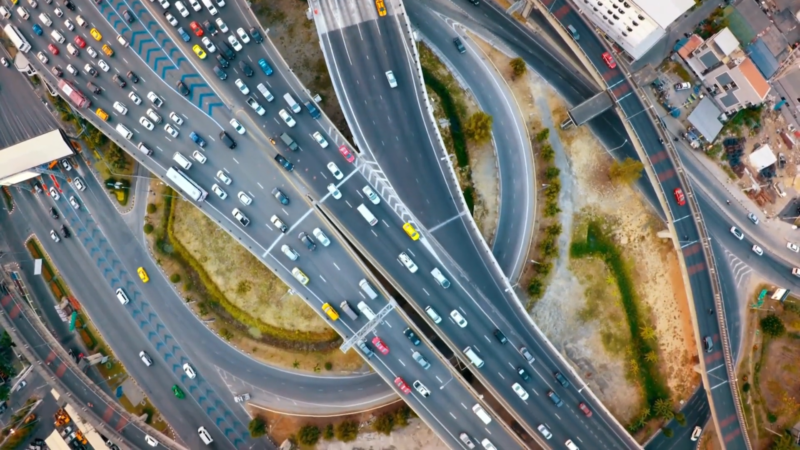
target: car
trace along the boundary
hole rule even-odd
[[[155,93],[151,91],[152,92],[148,92],[147,97],[157,108],[160,108],[163,104],[164,103],[162,99],[155,94]]]
[[[97,63],[100,68],[105,72],[109,72],[110,68],[108,64],[103,60],[99,58]]]
[[[456,47],[459,53],[463,53],[462,54],[466,52],[466,49],[462,42],[460,38],[457,37],[453,39],[454,44]]]
[[[402,392],[407,395],[411,393],[411,389],[409,387],[402,378],[398,376],[398,377],[395,378],[394,382],[395,384],[401,391]]]
[[[244,192],[240,191],[237,196],[240,201],[243,205],[249,205],[252,203],[252,199]]]
[[[287,245],[286,244],[282,245],[281,250],[290,260],[295,261],[299,258],[299,254],[293,249]]]
[[[212,190],[219,198],[223,200],[227,198],[227,193],[219,187],[220,186],[216,183],[212,185]]]
[[[60,242],[60,239],[58,235],[55,231],[56,230],[51,230],[50,232],[50,236],[53,241],[56,242]]]
[[[230,125],[236,130],[238,134],[242,135],[246,133],[246,129],[242,126],[238,120],[234,118],[229,121]]]
[[[496,448],[487,437],[481,441],[481,445],[483,446],[485,450],[497,450]]]
[[[411,223],[406,223],[403,225],[403,229],[410,238],[415,241],[419,239],[420,235],[419,234]]]
[[[537,430],[541,433],[544,438],[548,440],[552,438],[552,434],[547,426],[543,424],[540,424],[537,428]]]
[[[179,134],[178,130],[174,128],[171,124],[166,124],[165,123],[164,130],[174,138],[177,138]]]
[[[245,62],[240,60],[239,65],[240,69],[241,69],[245,76],[250,77],[254,76],[255,73],[251,67]]]
[[[61,77],[63,76],[63,72],[61,68],[57,66],[53,66],[55,67],[51,68],[51,72],[57,77]]]
[[[602,54],[602,58],[605,64],[611,69],[615,69],[616,67],[616,63],[613,58],[609,52],[605,52]]]
[[[386,16],[387,12],[385,5],[384,0],[375,0],[376,8],[378,13],[380,17]]]
[[[85,184],[84,184],[82,179],[78,177],[74,177],[76,178],[73,178],[73,183],[74,187],[80,191],[84,191],[86,188]]]
[[[179,12],[181,16],[185,18],[189,16],[189,11],[181,1],[177,1],[173,3],[175,4],[174,5]]]
[[[184,121],[183,120],[183,119],[174,112],[170,112],[169,116],[171,120],[172,120],[178,125],[182,125]]]
[[[586,417],[592,417],[592,412],[589,408],[584,402],[580,402],[578,406],[580,410],[584,413]]]
[[[244,29],[240,27],[236,31],[236,32],[239,37],[245,44],[250,42],[250,38],[247,33]]]
[[[312,251],[316,249],[316,245],[309,235],[308,234],[304,232],[300,232],[298,236],[298,239],[306,246],[308,250]]]
[[[144,268],[140,266],[137,270],[138,275],[143,283],[147,283],[149,281],[149,277]]]
[[[118,102],[114,102],[113,107],[116,111],[123,115],[126,115],[128,111],[127,107],[122,103],[117,101]],[[131,95],[128,96],[135,101],[134,97],[131,97]],[[135,98],[138,99],[138,97]]]
[[[530,381],[531,377],[530,376],[525,369],[521,367],[517,367],[517,372],[524,381]]]
[[[178,27],[178,22],[176,18],[171,14],[165,10],[164,15],[166,19],[167,19],[168,23],[174,27]]]
[[[744,235],[739,229],[735,227],[731,227],[730,230],[731,233],[739,240],[743,240],[744,236]]]
[[[97,58],[98,57],[98,53],[92,47],[88,46],[86,49],[87,53],[93,58]]]
[[[287,160],[286,158],[279,154],[277,154],[274,159],[277,162],[286,170],[288,171],[292,171],[294,167],[292,163]]]
[[[127,82],[121,77],[117,74],[115,74],[111,79],[117,83],[119,87],[123,88],[127,86]]]
[[[222,33],[226,33],[230,30],[221,18],[217,18],[216,20],[215,18],[215,24],[216,22],[217,26]]]
[[[320,228],[315,228],[312,232],[312,233],[319,241],[324,247],[328,247],[329,246],[331,242],[329,239]]]
[[[389,349],[381,338],[377,336],[376,336],[372,339],[372,343],[378,350],[382,355],[388,355],[390,350]]]
[[[403,333],[415,346],[419,346],[421,343],[421,341],[416,335],[410,328],[406,328],[403,332]]]
[[[258,63],[260,68],[261,68],[265,75],[270,76],[273,72],[273,70],[266,60],[262,58],[263,59],[259,59]]]
[[[355,157],[345,145],[343,145],[338,148],[339,152],[345,159],[348,163],[353,163],[355,159]]]
[[[412,273],[416,273],[418,269],[418,267],[413,261],[405,252],[401,252],[398,257],[401,263]]]
[[[501,330],[497,329],[495,329],[493,333],[497,340],[502,344],[504,344],[508,342],[508,340]]]
[[[675,188],[673,191],[674,196],[676,201],[679,206],[684,206],[686,203],[684,194],[681,188]]]
[[[389,83],[390,87],[393,88],[397,87],[397,82],[395,76],[394,76],[392,71],[386,71],[385,74]]]
[[[529,393],[518,383],[514,383],[512,386],[512,390],[523,400],[527,400],[529,397]]]
[[[261,116],[263,116],[266,112],[262,106],[253,98],[249,97],[247,101],[247,104]]]
[[[754,224],[757,225],[759,224],[759,220],[757,216],[753,213],[749,213],[748,215],[748,219]]]
[[[107,56],[111,57],[114,55],[114,51],[113,50],[109,45],[105,44],[104,44],[101,49]]]
[[[206,145],[206,141],[198,134],[193,131],[190,134],[190,139],[203,149]]]
[[[341,199],[342,195],[341,193],[336,187],[333,183],[331,183],[327,185],[327,189],[328,191],[334,199]]]
[[[59,194],[54,187],[50,187],[49,190],[49,192],[53,200],[57,201],[60,199],[60,195]]]
[[[194,45],[192,48],[194,52],[200,59],[204,59],[206,58],[206,54],[204,50],[198,45]]]
[[[450,313],[450,316],[456,323],[459,327],[464,328],[466,327],[468,323],[458,310],[453,309]]]
[[[159,442],[154,438],[149,435],[146,434],[145,436],[145,440],[147,444],[153,447],[155,447],[159,445]]]
[[[751,249],[753,252],[760,256],[763,256],[763,250],[761,247],[757,245],[753,245]]]
[[[329,170],[334,177],[335,179],[340,180],[343,178],[343,174],[339,169],[337,165],[333,162],[329,162],[327,165],[328,170]]]
[[[216,51],[216,47],[210,39],[206,36],[205,36],[201,38],[201,40],[204,46],[205,46],[209,53],[213,53]]]
[[[169,8],[170,4],[167,0],[158,0],[159,4],[161,5],[164,10],[165,8],[165,10]]]
[[[307,285],[310,281],[307,275],[299,269],[300,268],[294,267],[291,272],[294,278],[299,282],[304,285]]]
[[[191,379],[195,379],[196,377],[196,373],[192,367],[188,362],[183,365],[183,369],[186,375]]]
[[[702,428],[699,426],[695,426],[691,435],[691,441],[697,441],[701,435],[702,433]]]
[[[559,399],[561,398],[551,390],[547,390],[547,395],[554,404],[558,407],[562,406],[563,404],[563,400]]]
[[[184,42],[189,42],[191,39],[190,35],[181,27],[178,27],[177,30],[178,33],[181,37]]]
[[[363,186],[362,191],[373,204],[377,205],[381,202],[379,197],[373,190],[370,186]]]
[[[274,197],[283,205],[289,205],[290,201],[288,197],[281,190],[277,188],[273,188],[271,192],[273,196]]]
[[[272,215],[274,216],[271,216],[270,220],[281,232],[282,233],[286,233],[288,232],[288,228],[276,215]]]
[[[54,8],[54,12],[56,16],[60,18],[61,17],[63,16],[63,11],[59,8]]]
[[[207,161],[207,157],[201,152],[197,150],[194,150],[192,154],[193,159],[198,162],[198,163],[203,164]]]
[[[176,82],[176,88],[180,94],[184,96],[188,96],[190,95],[190,91],[186,85],[181,81]]]
[[[214,24],[209,20],[205,20],[203,24],[203,25],[208,33],[213,36],[215,35],[219,32]]]
[[[328,147],[328,143],[324,138],[321,133],[317,131],[312,134],[312,136],[314,139],[323,149]]]
[[[279,115],[284,122],[290,127],[294,127],[296,125],[296,121],[293,118],[284,108],[279,111]]]
[[[48,49],[53,55],[57,55],[59,54],[59,50],[54,44],[50,43],[49,45],[48,43]]]
[[[798,247],[798,245],[788,241],[786,247],[790,250],[797,253],[798,252],[800,252],[800,247]]]
[[[527,348],[523,346],[518,349],[519,353],[525,358],[528,363],[532,363],[536,360],[535,359],[531,353],[529,352]]]
[[[181,399],[185,398],[185,395],[178,385],[174,385],[173,384],[172,389],[173,394],[176,398]]]
[[[231,45],[236,51],[241,51],[243,48],[241,44],[236,38],[235,36],[231,35],[230,34],[227,38],[228,41]]]
[[[234,208],[232,211],[232,215],[239,221],[242,226],[248,226],[250,222],[249,218],[246,217],[238,208]]]
[[[64,238],[69,238],[71,235],[68,228],[67,229],[66,225],[62,225],[60,229]]]
[[[424,397],[429,397],[431,393],[429,389],[423,384],[418,380],[415,380],[412,384],[412,385],[417,392]]]
[[[72,31],[74,31],[75,27],[73,23],[68,19],[67,18],[64,22],[65,27],[69,30]]]
[[[128,95],[129,99],[131,99],[136,105],[140,105],[142,102],[141,98],[135,93],[134,92],[130,92]]]
[[[556,380],[565,388],[570,386],[570,383],[562,373],[556,370],[553,374]]]
[[[65,171],[70,171],[72,170],[72,166],[70,164],[68,160],[64,159],[65,160],[61,160],[61,164]]]
[[[250,34],[253,39],[255,43],[259,43],[263,42],[263,38],[260,32],[254,27],[249,28]]]
[[[139,122],[142,126],[143,126],[148,130],[153,130],[154,126],[152,122],[146,118],[144,117],[140,117]]]
[[[146,112],[147,117],[154,123],[159,125],[162,121],[162,117],[151,108],[148,108]]]
[[[197,21],[192,21],[190,24],[190,28],[194,33],[195,35],[199,37],[203,37],[204,33],[204,31],[200,25]]]
[[[250,93],[250,91],[247,85],[240,79],[236,79],[234,83],[236,83],[235,84],[242,94],[246,95]]]
[[[431,366],[430,362],[420,353],[415,351],[412,354],[412,358],[421,366],[422,366],[424,370],[428,370]]]
[[[687,82],[679,82],[681,83],[676,83],[674,86],[674,90],[677,91],[683,90],[687,90],[691,88],[691,83]]]
[[[90,33],[91,36],[97,41],[101,41],[102,39],[102,34],[95,28],[91,28]]]
[[[459,438],[463,444],[464,444],[470,449],[474,449],[475,445],[472,441],[467,433],[460,433]]]
[[[131,23],[135,22],[135,17],[131,11],[127,9],[126,9],[122,11],[122,15],[126,22]]]
[[[43,29],[37,24],[33,24],[32,28],[35,34],[42,36],[43,34]],[[4,60],[6,59],[4,58],[3,58]]]
[[[76,36],[74,39],[75,44],[77,45],[81,48],[85,48],[86,46],[87,45],[85,40],[80,36]]]

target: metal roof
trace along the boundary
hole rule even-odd
[[[722,114],[722,110],[721,112],[709,97],[704,97],[694,110],[688,117],[689,121],[708,142],[713,142],[716,138],[722,129],[723,125],[718,119]]]
[[[765,43],[760,37],[756,42],[748,46],[746,50],[750,58],[763,76],[767,79],[771,78],[777,71],[779,67],[779,63]]]

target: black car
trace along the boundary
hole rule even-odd
[[[517,371],[519,375],[524,379],[522,380],[528,381],[531,379],[530,375],[526,372],[524,368],[521,367],[517,367]]]
[[[126,9],[127,10],[123,10],[122,14],[124,19],[129,23],[133,23],[135,19],[134,15],[128,10]]]
[[[71,235],[68,228],[67,229],[66,225],[62,225],[61,228],[61,232],[64,237],[65,238],[69,238]]]
[[[293,169],[293,164],[286,159],[286,158],[279,154],[277,154],[274,159],[280,164],[288,171],[292,171]]]
[[[213,36],[217,34],[218,32],[217,28],[216,27],[210,20],[207,20],[203,22],[203,24],[208,33]]]
[[[186,85],[181,81],[178,81],[176,85],[177,90],[184,96],[189,96],[190,92]]]
[[[50,214],[53,219],[59,219],[59,216],[57,211],[55,208],[51,207],[50,210]]]
[[[298,239],[311,251],[315,250],[316,246],[316,245],[312,239],[308,234],[304,232],[300,232],[299,236],[298,234]]]
[[[290,201],[288,197],[282,191],[277,188],[274,188],[271,192],[273,193],[272,194],[281,204],[285,205],[289,205]]]
[[[93,83],[91,82],[87,82],[87,87],[91,92],[95,94],[99,94],[101,92],[101,88]]]
[[[97,70],[90,66],[89,66],[85,68],[88,74],[92,76],[93,77],[97,77],[98,75],[98,74]]]
[[[255,42],[256,43],[260,43],[264,40],[261,34],[255,27],[251,27],[249,31],[250,31],[251,36]]]
[[[250,77],[251,77],[255,74],[253,70],[248,64],[243,61],[240,61],[239,65],[245,76]]]
[[[221,55],[225,57],[226,59],[231,60],[231,61],[235,59],[235,53],[233,50],[226,42],[222,41],[217,46]]]
[[[125,80],[117,74],[115,74],[112,79],[117,83],[119,87],[123,88],[127,86],[127,84]]]
[[[222,80],[226,80],[228,76],[226,72],[218,65],[215,65],[213,68],[214,73]]]
[[[228,148],[233,149],[237,147],[237,145],[235,141],[224,131],[220,132],[219,137],[221,140]]]
[[[75,11],[75,7],[73,3],[71,1],[67,0],[64,1],[64,6],[68,9],[72,11]]]
[[[225,59],[222,55],[218,54],[215,56],[219,64],[222,68],[228,68],[230,65],[227,59]]]
[[[128,71],[126,77],[131,80],[134,84],[138,83],[139,79],[139,77],[132,71]]]
[[[508,342],[508,341],[505,335],[498,329],[497,328],[494,332],[494,335],[498,340],[501,344],[504,344]]]
[[[570,385],[569,381],[564,376],[564,375],[559,372],[554,372],[554,376],[559,383],[564,387],[569,387]]]
[[[466,51],[466,49],[460,39],[461,38],[454,38],[453,42],[460,54],[461,53],[465,53]]]
[[[59,78],[63,76],[63,72],[61,68],[57,66],[55,66],[51,68],[51,72],[57,77],[59,77]]]
[[[421,341],[416,335],[410,328],[406,328],[403,333],[415,346],[419,346],[421,343]]]

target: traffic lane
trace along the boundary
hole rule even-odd
[[[680,426],[673,418],[666,426],[674,430],[674,436],[667,438],[660,430],[655,437],[646,444],[645,450],[669,450],[673,449],[680,450],[691,450],[697,446],[691,440],[691,436],[695,426],[705,427],[710,419],[710,413],[707,395],[705,390],[701,386],[693,394],[682,406],[681,411],[685,416],[686,426]]]

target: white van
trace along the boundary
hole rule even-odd
[[[51,36],[57,43],[62,44],[65,42],[65,38],[59,31],[55,30],[51,31]]]
[[[433,320],[435,324],[441,323],[442,319],[438,314],[431,306],[427,306],[425,309],[426,314]]]
[[[76,22],[79,23],[77,24],[83,27],[87,27],[87,25],[88,25],[86,21],[82,16],[78,15],[76,18]]]
[[[173,159],[179,166],[185,170],[189,170],[190,169],[192,165],[191,161],[190,161],[180,153],[179,152],[175,152]]]
[[[285,101],[294,113],[298,114],[302,111],[300,106],[288,92],[284,96]]]
[[[359,283],[359,285],[364,292],[368,295],[370,299],[374,299],[373,300],[377,298],[377,294],[375,291],[367,281],[366,279],[362,279]]]
[[[150,155],[153,153],[153,150],[145,146],[144,143],[139,143],[137,147],[141,152],[149,156]]]
[[[371,225],[369,226],[375,226],[378,222],[377,218],[374,216],[364,204],[360,204],[357,209],[365,220]]]
[[[270,102],[274,100],[274,96],[271,93],[262,82],[257,85],[257,88],[269,103]]]
[[[209,13],[213,16],[217,15],[218,11],[217,10],[210,0],[202,0],[203,5],[208,9]]]
[[[434,268],[431,272],[432,275],[442,287],[446,289],[450,287],[450,285],[451,285],[449,281],[442,273],[438,268]]]
[[[22,6],[18,6],[16,10],[18,15],[24,20],[28,20],[30,16],[27,10]]]
[[[121,304],[124,305],[128,303],[129,303],[129,299],[125,293],[122,289],[117,289],[116,292],[116,296]]]
[[[10,19],[11,17],[10,11],[5,7],[4,6],[0,6],[0,16],[1,16],[5,19]]]
[[[491,417],[481,406],[481,405],[476,403],[473,407],[472,409],[475,414],[487,425],[492,422],[491,421]]]
[[[133,137],[133,134],[128,128],[121,124],[117,124],[116,127],[117,132],[121,134],[124,137],[129,140]]]
[[[198,429],[198,433],[200,437],[204,444],[208,445],[213,442],[213,440],[208,432],[203,426]]]
[[[364,302],[362,301],[357,304],[358,309],[364,314],[364,315],[369,321],[373,320],[376,316],[369,306]]]
[[[38,15],[39,19],[44,25],[49,27],[52,26],[52,21],[50,17],[46,13],[42,13]]]
[[[467,346],[463,351],[464,353],[469,359],[475,367],[480,368],[484,365],[484,361],[479,357],[471,347]]]

